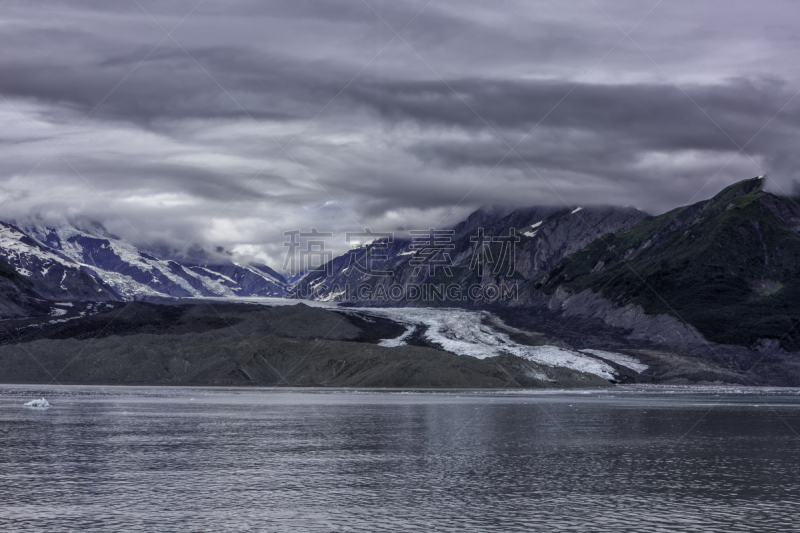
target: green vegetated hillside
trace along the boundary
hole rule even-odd
[[[670,314],[694,326],[711,341],[752,347],[761,338],[779,339],[782,346],[789,351],[800,351],[800,332],[795,327],[800,319],[800,238],[797,234],[800,209],[794,201],[777,197],[762,190],[764,178],[753,178],[728,187],[711,199],[674,210],[659,216],[645,218],[628,231],[608,235],[564,259],[534,285],[551,295],[561,285],[576,293],[588,288],[620,304],[634,303],[642,306],[648,314]]]

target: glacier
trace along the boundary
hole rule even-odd
[[[584,349],[580,352],[591,354],[611,361],[619,365],[630,369],[638,373],[642,373],[650,367],[633,357],[628,355],[596,349]]]
[[[520,344],[512,340],[509,335],[487,324],[487,318],[496,323],[500,320],[486,311],[473,311],[454,308],[336,308],[337,312],[350,313],[387,318],[406,326],[406,332],[394,339],[381,340],[381,346],[402,346],[416,327],[426,327],[424,338],[429,342],[455,354],[481,359],[508,354],[543,365],[554,367],[560,367],[596,375],[606,380],[615,381],[618,375],[612,366],[590,354],[551,345],[530,346]]]

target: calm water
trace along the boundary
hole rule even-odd
[[[126,387],[64,387],[0,386],[0,531],[10,531],[466,531],[799,531],[800,511],[800,391],[752,389],[621,389],[575,393],[493,393],[485,392],[411,393],[299,390]],[[42,412],[23,407],[21,403],[44,395],[53,407]]]

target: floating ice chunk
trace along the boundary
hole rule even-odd
[[[31,401],[24,404],[24,406],[28,407],[37,408],[47,408],[51,405],[47,402],[47,400],[43,398],[39,399],[36,399]]]

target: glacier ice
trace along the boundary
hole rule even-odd
[[[480,359],[509,354],[540,364],[553,367],[561,367],[596,375],[608,380],[617,380],[614,368],[591,354],[550,345],[532,346],[519,344],[511,339],[507,334],[485,323],[484,318],[498,319],[487,313],[451,308],[338,308],[338,312],[385,317],[406,326],[408,330],[398,338],[382,340],[380,345],[388,347],[400,346],[406,344],[406,340],[417,326],[427,326],[424,337],[430,342],[452,353],[474,357]]]
[[[406,339],[416,330],[416,326],[412,325],[406,325],[406,330],[403,334],[398,337],[391,339],[385,339],[380,341],[378,345],[385,347],[395,347],[407,345]]]
[[[638,373],[644,372],[650,367],[637,359],[631,356],[614,352],[610,352],[602,350],[592,349],[583,349],[582,352],[597,356],[611,361],[615,363],[628,368]]]

